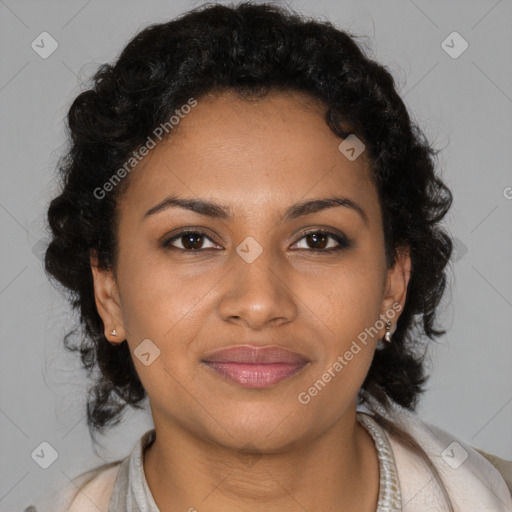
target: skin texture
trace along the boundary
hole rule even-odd
[[[162,141],[129,175],[130,183],[119,204],[119,257],[115,274],[98,268],[91,257],[97,308],[103,320],[107,338],[114,343],[126,339],[132,353],[144,339],[150,339],[162,352],[148,367],[134,357],[135,366],[148,395],[158,438],[145,453],[145,477],[161,512],[195,509],[199,511],[294,511],[305,510],[374,512],[377,503],[379,470],[376,451],[370,436],[356,421],[356,397],[369,369],[377,340],[384,336],[384,327],[306,406],[297,400],[299,393],[308,390],[350,347],[357,336],[397,303],[404,307],[411,262],[407,251],[401,252],[393,269],[386,269],[381,210],[364,154],[351,162],[338,149],[341,140],[325,125],[323,104],[299,93],[275,92],[251,103],[226,92],[201,98],[168,140]],[[200,361],[207,352],[243,343],[280,346],[305,354],[311,362],[297,375],[262,390],[246,389],[217,375]],[[232,219],[216,219],[181,208],[170,208],[144,218],[145,212],[171,194],[218,202],[232,209]],[[284,210],[296,202],[334,196],[349,197],[365,211],[366,220],[352,208],[337,206],[289,220],[279,220]],[[309,241],[304,234],[320,228],[342,231],[353,245],[332,253],[313,250],[338,246],[337,240]],[[174,240],[175,251],[160,243],[191,227],[200,228],[213,236],[195,242],[202,251],[180,252],[187,240],[179,237]],[[235,250],[249,236],[261,246],[262,253],[249,264]],[[243,458],[240,449],[257,454]],[[109,335],[115,327],[118,337]],[[395,330],[398,313],[392,321]]]

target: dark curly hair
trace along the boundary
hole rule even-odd
[[[59,162],[62,191],[49,205],[48,218],[52,236],[45,258],[45,271],[69,292],[73,308],[79,308],[83,329],[79,345],[68,343],[77,329],[67,334],[64,342],[70,350],[78,350],[89,376],[97,370],[88,398],[87,417],[91,433],[118,423],[126,406],[139,407],[146,394],[135,368],[126,342],[112,346],[106,339],[102,320],[96,309],[90,261],[91,250],[97,255],[100,267],[116,271],[117,249],[117,203],[130,181],[128,175],[100,200],[95,192],[147,141],[147,137],[191,97],[198,99],[207,94],[230,90],[245,98],[264,95],[270,91],[299,91],[319,100],[326,106],[325,120],[332,132],[342,138],[354,133],[365,145],[382,210],[387,266],[393,266],[399,248],[408,247],[413,265],[406,301],[391,343],[376,353],[359,394],[359,403],[373,406],[377,420],[415,450],[420,447],[377,409],[388,410],[394,403],[413,411],[426,381],[424,338],[432,340],[446,332],[435,327],[436,312],[446,286],[446,269],[452,250],[452,240],[440,223],[452,204],[452,194],[435,172],[436,152],[410,117],[388,69],[368,57],[356,42],[357,36],[335,28],[331,23],[307,18],[272,4],[243,3],[234,6],[205,4],[169,22],[154,24],[141,31],[128,43],[114,64],[102,64],[92,79],[92,86],[77,96],[69,110],[70,149]]]

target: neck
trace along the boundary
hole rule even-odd
[[[245,453],[201,439],[177,425],[159,425],[155,420],[156,439],[144,453],[144,469],[148,485],[161,512],[170,512],[196,509],[200,512],[219,510],[224,512],[239,511],[284,511],[311,510],[372,512],[376,510],[379,487],[379,474],[377,453],[372,439],[366,430],[356,422],[355,410],[319,436],[272,453],[260,453],[249,450]]]

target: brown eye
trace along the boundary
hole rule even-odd
[[[200,231],[186,231],[180,233],[177,235],[164,241],[162,245],[164,247],[190,252],[215,247],[215,243],[204,233]],[[210,241],[213,245],[209,247],[204,247],[205,241]],[[176,242],[181,243],[181,248],[179,245],[175,245]]]
[[[329,252],[351,247],[351,242],[344,235],[324,230],[315,230],[307,233],[300,239],[298,243],[303,240],[307,246],[299,247],[297,249],[311,249],[312,251]]]
[[[327,245],[330,237],[324,233],[318,232],[314,233],[311,233],[305,236],[307,244],[312,248],[317,249],[325,249]]]

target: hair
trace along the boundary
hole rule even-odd
[[[171,115],[192,97],[198,99],[211,93],[231,91],[245,99],[273,92],[301,92],[325,104],[325,121],[334,134],[343,139],[353,133],[364,143],[382,212],[387,267],[394,265],[398,251],[405,247],[410,251],[412,268],[405,305],[397,322],[392,342],[376,352],[358,396],[358,403],[371,407],[378,422],[423,456],[439,482],[449,503],[449,497],[432,462],[415,440],[385,416],[395,404],[414,411],[426,380],[425,359],[427,338],[433,341],[446,332],[435,327],[436,314],[446,286],[446,268],[452,252],[452,240],[440,223],[452,204],[452,193],[435,172],[437,152],[410,117],[389,70],[366,55],[356,41],[359,36],[337,29],[329,22],[312,19],[275,5],[245,2],[235,5],[205,4],[170,21],[150,25],[134,36],[113,64],[102,64],[93,76],[91,86],[75,98],[67,114],[70,148],[58,163],[62,191],[51,202],[47,215],[52,237],[45,256],[45,271],[66,290],[73,307],[79,309],[82,335],[79,344],[69,343],[77,328],[65,335],[65,346],[80,353],[82,364],[92,381],[87,401],[87,422],[92,435],[118,423],[126,405],[139,409],[146,394],[137,374],[127,343],[110,344],[104,334],[104,326],[95,304],[90,254],[97,254],[99,267],[115,271],[118,253],[118,202],[130,181],[128,175],[100,200],[94,192],[109,180]]]

